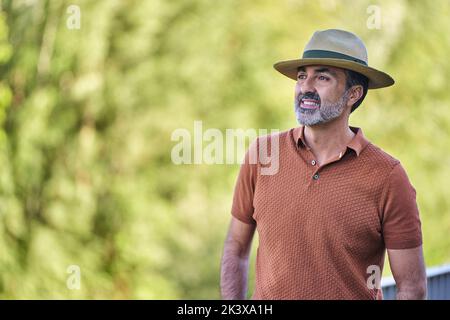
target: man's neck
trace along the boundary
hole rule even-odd
[[[335,157],[344,152],[347,145],[353,138],[356,134],[349,128],[347,119],[336,119],[327,123],[313,126],[305,126],[304,135],[306,142],[317,159],[320,165],[321,164],[330,159]]]

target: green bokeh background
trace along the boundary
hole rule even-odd
[[[351,125],[362,127],[368,139],[402,161],[417,192],[423,226],[425,255],[427,267],[450,262],[450,103],[448,54],[450,50],[450,1],[333,1],[257,0],[253,1],[167,0],[131,1],[115,0],[79,1],[37,0],[1,0],[0,32],[0,299],[219,299],[219,275],[222,247],[230,217],[231,200],[239,165],[175,165],[171,160],[172,134],[178,127],[193,131],[194,120],[201,120],[204,128],[276,129],[284,131],[297,125],[292,106],[294,82],[278,74],[271,66],[276,61],[298,57],[314,30],[340,28],[355,32],[365,41],[369,52],[369,64],[391,73],[397,84],[389,89],[370,91],[364,103],[350,118]],[[80,266],[81,289],[69,290],[67,268],[72,265]],[[382,12],[380,29],[368,28],[368,5],[377,5]],[[80,29],[69,29],[66,24],[71,15],[67,10],[71,4],[79,6],[81,13]],[[249,282],[254,282],[254,249]]]

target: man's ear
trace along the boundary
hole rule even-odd
[[[361,85],[354,85],[349,89],[350,91],[348,98],[347,106],[348,105],[353,106],[363,95],[363,86]]]

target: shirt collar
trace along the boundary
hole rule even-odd
[[[352,140],[348,143],[347,147],[355,151],[356,154],[358,157],[362,150],[366,147],[369,142],[364,136],[361,128],[355,127],[350,126],[350,128],[355,134],[355,135]],[[294,137],[297,144],[297,147],[306,147],[306,143],[304,137],[304,126],[302,125],[294,129]]]

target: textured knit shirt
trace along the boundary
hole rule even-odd
[[[258,137],[250,146],[242,163],[235,187],[231,212],[234,217],[245,223],[256,224],[259,240],[256,262],[256,282],[252,299],[382,299],[381,289],[372,288],[367,284],[375,266],[383,270],[385,250],[414,248],[422,244],[421,226],[416,199],[416,192],[400,162],[367,140],[359,128],[349,127],[356,134],[340,155],[319,166],[304,138],[304,127],[300,126],[277,134]],[[272,163],[267,164],[274,143],[278,145],[278,157],[272,157]],[[263,174],[262,169],[270,166],[278,170]]]

